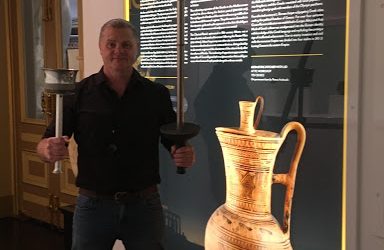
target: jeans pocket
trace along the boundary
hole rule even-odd
[[[79,194],[79,196],[77,198],[76,208],[78,209],[87,210],[93,210],[97,207],[96,206],[97,199],[92,197],[84,196],[86,195]]]

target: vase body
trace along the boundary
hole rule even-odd
[[[215,128],[222,150],[225,164],[226,184],[226,202],[218,208],[211,216],[207,224],[205,235],[205,250],[253,249],[268,250],[292,249],[290,241],[290,213],[297,167],[305,142],[305,131],[302,125],[296,122],[290,122],[282,129],[281,133],[277,133],[255,129],[254,121],[254,110],[257,102],[244,102],[240,103],[240,128]],[[274,174],[273,170],[277,154],[288,133],[293,130],[297,131],[298,136],[295,151],[291,163],[289,173],[283,174]],[[273,183],[279,183],[286,186],[286,192],[283,223],[281,226],[271,213],[271,188]],[[257,121],[258,122],[262,108],[261,104]]]

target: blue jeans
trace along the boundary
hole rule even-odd
[[[103,199],[85,196],[80,194],[77,199],[77,202],[74,214],[73,223],[72,250],[107,250],[112,248],[116,239],[120,239],[127,250],[159,250],[164,249],[163,245],[164,225],[164,217],[159,194],[157,191],[142,198],[135,197],[121,204],[112,199]]]

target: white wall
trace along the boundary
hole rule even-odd
[[[98,45],[99,32],[101,27],[104,23],[110,19],[115,18],[124,18],[124,0],[83,0],[82,3],[83,27],[83,31],[84,59],[84,78],[94,73],[99,71],[102,64],[101,56],[100,55]]]
[[[348,136],[347,193],[347,250],[361,249],[378,250],[384,249],[384,128],[384,97],[384,82],[383,78],[384,66],[384,0],[356,0],[351,2],[351,25],[349,82],[348,127],[349,132]]]
[[[361,153],[360,176],[361,180],[360,201],[360,249],[384,249],[384,141],[384,74],[384,8],[384,0],[364,0],[364,12],[362,40],[362,58],[361,97]]]

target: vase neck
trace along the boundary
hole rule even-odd
[[[258,96],[254,102],[248,101],[239,101],[240,117],[240,123],[239,130],[243,131],[250,134],[254,133],[257,128],[261,118],[261,115],[263,111],[264,103],[264,99],[260,96]],[[257,106],[258,108],[257,114],[255,120],[255,110]]]
[[[252,133],[255,131],[254,124],[254,116],[255,112],[256,102],[245,101],[241,101],[239,102],[240,114],[240,125],[239,129],[248,133]]]
[[[253,172],[227,168],[226,179],[227,183],[226,204],[228,207],[248,213],[258,213],[260,214],[271,213],[271,196],[272,174],[272,165],[269,172],[261,171],[263,172],[253,171]],[[266,166],[262,167],[265,169]]]

